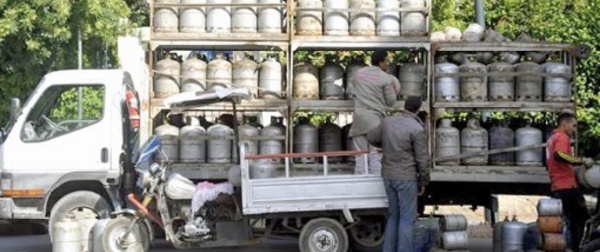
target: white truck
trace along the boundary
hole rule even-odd
[[[127,72],[120,70],[66,70],[46,74],[22,108],[18,108],[18,102],[13,102],[13,118],[1,133],[0,158],[1,189],[0,206],[0,219],[8,220],[49,221],[49,228],[69,212],[82,218],[91,215],[104,218],[112,211],[121,208],[123,201],[119,192],[133,189],[134,183],[130,159],[138,134],[130,119],[137,120],[134,115],[129,115],[128,104],[135,106],[136,100],[125,101],[129,92],[131,99],[137,99],[131,77]]]

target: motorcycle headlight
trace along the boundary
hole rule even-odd
[[[159,173],[161,168],[160,165],[157,163],[152,163],[149,168],[148,170],[152,176],[153,175],[154,175],[158,173],[158,171]]]
[[[152,181],[152,174],[148,171],[144,171],[140,173],[139,174],[137,184],[140,188],[144,188],[149,187]]]

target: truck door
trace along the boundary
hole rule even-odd
[[[95,176],[100,180],[110,168],[111,158],[109,147],[111,146],[111,113],[110,106],[106,106],[107,102],[106,86],[102,84],[59,84],[51,86],[44,90],[37,101],[25,115],[25,121],[21,128],[15,129],[16,133],[8,145],[11,149],[10,153],[12,162],[12,188],[23,189],[34,188],[46,191],[60,179],[69,176],[79,176],[83,179]]]

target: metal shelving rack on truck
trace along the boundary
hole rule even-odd
[[[433,161],[432,180],[437,182],[430,199],[439,203],[468,204],[483,206],[496,212],[498,204],[493,194],[540,195],[547,195],[549,188],[549,179],[546,169],[543,165],[537,166],[520,166],[516,165],[504,166],[483,165],[479,166],[465,165],[439,165]],[[509,101],[439,101],[434,97],[431,102],[432,115],[431,119],[432,131],[430,136],[433,153],[432,157],[437,157],[436,150],[436,124],[444,112],[515,112],[521,115],[528,112],[538,112],[557,113],[576,110],[577,88],[574,82],[576,72],[578,47],[572,44],[540,42],[437,42],[432,44],[432,57],[453,53],[468,53],[491,52],[495,54],[503,52],[515,52],[520,53],[535,52],[552,53],[557,54],[560,59],[560,63],[570,66],[572,74],[559,74],[539,73],[542,77],[557,76],[568,78],[571,82],[572,98],[569,102],[556,102],[536,101],[532,102],[515,100]],[[434,66],[431,83],[435,83],[435,77],[452,76],[481,76],[481,73],[437,73]],[[487,86],[487,76],[519,76],[519,72],[490,74],[489,70],[484,74]],[[432,97],[436,96],[435,84],[432,84]],[[578,141],[575,136],[575,147]],[[490,90],[488,86],[488,94]]]
[[[403,7],[392,9],[401,13],[408,11],[418,11],[424,14],[425,20],[425,32],[407,35],[401,34],[397,36],[383,36],[375,35],[369,36],[347,35],[299,35],[294,32],[290,34],[290,55],[289,74],[288,97],[290,97],[290,116],[294,116],[298,112],[306,112],[310,111],[317,112],[350,113],[354,110],[354,102],[350,99],[330,99],[324,100],[319,97],[315,99],[293,99],[293,86],[294,66],[299,62],[295,62],[294,54],[301,51],[311,52],[316,51],[371,51],[382,49],[392,52],[399,51],[409,51],[417,55],[411,60],[416,60],[418,64],[424,64],[426,77],[431,74],[429,53],[430,49],[429,36],[429,22],[431,10],[431,0],[424,0],[425,8]],[[429,78],[425,78],[423,85],[423,105],[421,110],[430,115],[429,105]],[[300,11],[322,11],[324,18],[327,8],[293,6],[291,14],[296,14]],[[350,13],[354,11],[371,12],[375,13],[379,8],[372,9],[368,8],[350,9],[338,9],[334,11],[346,11]],[[404,105],[403,101],[399,100],[389,109],[391,113],[400,111]],[[353,173],[354,165],[340,164],[341,168]],[[293,130],[290,126],[290,150],[293,146]],[[344,82],[350,85],[345,75]],[[318,87],[323,90],[321,82]],[[325,17],[321,22],[325,23]],[[343,73],[347,74],[346,68]]]
[[[142,108],[149,108],[147,114],[142,116],[149,119],[147,125],[142,124],[141,130],[149,135],[153,134],[154,129],[165,119],[168,109],[164,104],[163,99],[155,98],[153,91],[153,83],[156,79],[155,66],[159,55],[164,52],[177,51],[231,51],[235,54],[239,52],[283,52],[289,62],[289,23],[285,14],[292,2],[270,3],[204,3],[184,4],[178,3],[164,4],[153,1],[150,4],[150,27],[151,33],[149,45],[150,49],[147,59],[151,73],[149,79],[149,101],[145,104],[142,100]],[[282,12],[282,33],[207,33],[156,32],[154,28],[154,12],[160,8],[179,8],[179,14],[184,7],[199,7],[207,10],[211,7],[230,7],[233,13],[234,7],[254,8],[257,14],[259,7],[278,7]],[[193,179],[226,180],[228,176],[228,171],[236,162],[230,163],[185,163],[176,161],[171,165],[172,171]],[[242,112],[279,112],[287,121],[288,115],[288,97],[281,99],[258,99],[244,100],[236,106],[236,110]],[[186,111],[185,115],[197,116],[203,113],[231,113],[233,109],[231,103],[224,102],[216,104],[194,108]],[[259,140],[267,139],[269,137],[263,137]],[[206,139],[212,139],[207,134]],[[206,59],[208,65],[210,59]],[[233,59],[229,59],[232,64]],[[287,81],[283,77],[283,82]]]
[[[376,248],[381,246],[385,224],[386,198],[380,175],[354,175],[352,164],[335,164],[331,168],[348,171],[341,174],[327,174],[327,164],[291,164],[289,159],[285,163],[287,175],[267,178],[250,178],[252,166],[251,160],[260,159],[262,155],[245,157],[244,148],[241,152],[242,200],[240,206],[243,210],[244,218],[267,219],[267,232],[286,231],[300,234],[300,250],[306,250],[321,238],[339,245],[338,251],[345,251],[350,243],[356,248]],[[285,153],[293,153],[293,120],[295,113],[301,111],[352,112],[354,103],[350,100],[297,100],[293,98],[294,68],[294,52],[301,51],[337,50],[341,51],[387,49],[391,51],[410,50],[416,53],[415,59],[427,69],[423,85],[425,101],[422,110],[430,114],[429,77],[431,73],[429,33],[429,22],[431,10],[431,0],[423,0],[426,6],[422,8],[397,8],[399,12],[405,11],[420,12],[425,15],[425,32],[417,36],[397,36],[391,37],[369,36],[296,36],[293,31],[297,1],[289,1],[285,3],[287,14],[287,32],[276,36],[260,34],[191,34],[154,32],[152,13],[156,8],[202,6],[210,7],[210,4],[151,4],[151,32],[149,60],[150,69],[154,70],[155,60],[162,51],[193,50],[283,51],[287,57],[285,100],[277,101],[242,101],[237,108],[247,111],[280,111],[287,122]],[[204,180],[208,179],[223,180],[228,179],[228,169],[235,164],[220,165],[199,163],[188,164],[174,163],[172,171],[181,173],[190,178]],[[161,99],[156,99],[150,90],[148,100],[142,103],[142,110],[147,107],[148,113],[142,116],[150,120],[150,124],[142,125],[142,131],[152,134],[157,122],[164,118],[166,108]],[[194,111],[229,111],[233,108],[226,103],[195,108]],[[313,153],[299,154],[304,156],[355,155],[351,152],[341,153]],[[280,159],[289,158],[297,154],[282,154],[274,158]],[[403,102],[396,102],[394,110],[402,108]],[[240,4],[216,4],[220,6],[243,6]],[[314,230],[323,227],[322,232]]]

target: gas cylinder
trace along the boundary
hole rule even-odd
[[[186,60],[181,65],[181,79],[180,77],[181,85],[181,92],[200,91],[206,91],[207,66],[206,62],[202,59],[197,56]]]
[[[566,237],[561,232],[560,234],[554,233],[542,233],[541,249],[545,251],[563,251],[567,248],[567,244]]]
[[[217,86],[226,88],[230,86],[232,82],[232,64],[227,60],[223,54],[218,54],[214,60],[210,61],[207,67],[207,82],[209,91],[213,91]]]
[[[167,54],[165,58],[157,62],[155,66],[156,75],[154,87],[154,94],[155,98],[165,98],[171,95],[176,94],[180,92],[179,81],[180,69],[180,65],[178,61],[172,59],[173,55],[169,55]]]
[[[319,72],[319,68],[308,62],[305,63],[294,66],[293,87],[292,93],[294,99],[316,100],[319,99],[319,82],[317,78]]]
[[[524,237],[527,230],[527,225],[519,221],[515,218],[511,221],[505,221],[502,227],[502,252],[508,252],[518,250],[522,250],[523,246]]]
[[[246,57],[233,63],[233,71],[232,82],[234,87],[248,87],[254,97],[258,97],[258,64],[253,60],[247,56]]]
[[[166,123],[162,125],[155,128],[154,133],[158,136],[161,141],[161,148],[167,158],[171,161],[175,161],[179,159],[179,128]],[[157,160],[162,160],[164,159],[163,155],[156,155]]]
[[[62,252],[81,251],[81,242],[82,238],[80,228],[80,223],[75,220],[75,216],[72,214],[68,214],[65,218],[55,223],[53,227],[53,232],[52,251],[57,252]]]
[[[520,58],[521,57],[519,53],[515,52],[501,52],[499,56],[500,61],[503,61],[509,64],[515,64],[519,62]]]
[[[258,127],[252,126],[249,118],[245,118],[245,121],[243,125],[236,127],[239,135],[240,142],[247,144],[246,155],[257,155],[259,152],[259,143],[257,139],[260,133]]]
[[[281,7],[260,7],[259,10],[259,14],[258,27],[259,33],[282,33],[282,11]],[[279,4],[283,1],[279,0],[259,0],[259,3],[266,4]]]
[[[541,233],[562,233],[564,226],[564,224],[560,215],[556,216],[539,216],[537,221],[537,225],[540,232]]]
[[[508,127],[507,123],[503,123],[503,124],[492,127],[489,134],[490,140],[490,150],[506,148],[515,147],[515,135],[512,129]],[[514,165],[515,159],[514,152],[505,152],[503,153],[493,154],[489,155],[489,161],[491,165],[508,166]]]
[[[253,179],[258,179],[273,178],[278,176],[276,166],[274,163],[267,161],[269,160],[260,159],[258,160],[252,161],[249,166],[250,170],[249,172],[250,174],[250,178]]]
[[[486,101],[488,93],[487,94],[486,76],[471,76],[469,77],[460,77],[460,97],[461,101]],[[487,71],[487,67],[480,63],[473,61],[471,57],[467,62],[463,63],[459,68],[459,72],[464,73],[481,74],[485,74]]]
[[[577,166],[574,170],[575,171],[576,179],[577,182],[579,187],[585,189],[591,189],[591,187],[587,182],[585,176],[587,172],[587,170],[585,167],[581,166]]]
[[[191,124],[187,125],[180,129],[179,139],[180,143],[180,162],[195,162],[206,163],[206,130],[200,126],[198,120],[197,120],[192,120]]]
[[[403,11],[401,14],[401,34],[406,35],[423,34],[427,33],[426,26],[426,19],[424,13],[419,11]],[[399,5],[403,8],[414,8],[425,7],[425,0],[402,0]]]
[[[584,171],[583,178],[587,186],[592,189],[600,189],[600,165],[597,163],[590,168]]]
[[[88,246],[90,245],[93,239],[91,235],[90,234],[92,230],[92,229],[97,222],[96,216],[92,215],[90,216],[85,216],[85,218],[79,220],[80,232],[81,237],[81,241],[80,245],[82,249],[80,250],[83,252],[88,252],[93,250]]]
[[[554,199],[550,198],[548,199],[540,199],[537,204],[536,209],[539,217],[540,216],[561,216],[562,214],[562,201],[559,199]]]
[[[263,128],[260,132],[261,139],[259,144],[260,148],[259,153],[262,155],[274,154],[278,154],[283,153],[284,149],[284,139],[274,139],[285,137],[285,128],[283,125],[283,117],[276,117],[272,116],[270,125]]]
[[[186,7],[180,9],[181,11],[179,17],[179,31],[182,33],[206,33],[206,7]],[[205,4],[207,0],[180,0],[182,4]]]
[[[346,95],[346,99],[353,99],[351,78],[352,78],[354,74],[357,70],[366,66],[368,66],[364,63],[364,59],[361,57],[360,57],[353,59],[353,60],[350,64],[346,66],[346,79],[345,83],[346,83],[345,89]]]
[[[458,129],[452,127],[450,119],[445,118],[441,120],[440,126],[436,130],[436,157],[449,157],[456,156],[460,155],[461,151],[460,146],[460,133]],[[456,160],[442,161],[436,162],[440,165],[459,165],[459,161],[457,158]]]
[[[517,129],[515,133],[516,145],[518,147],[533,145],[539,145],[543,143],[542,136],[542,132],[538,129],[530,126],[529,122],[525,127]],[[540,147],[532,149],[529,149],[517,151],[516,156],[516,164],[520,166],[542,166],[543,154],[543,149]]]
[[[220,121],[214,125],[208,128],[207,132],[209,139],[207,142],[207,159],[209,163],[228,163],[232,161],[232,146],[233,130],[229,127],[220,123]]]
[[[467,220],[464,215],[458,214],[447,214],[442,217],[439,222],[439,225],[441,229],[441,231],[445,232],[458,231],[463,231],[467,230],[468,223]]]
[[[474,42],[480,42],[484,35],[484,28],[480,25],[476,23],[471,23],[465,30],[463,33],[462,39],[463,41]]]
[[[327,100],[331,99],[336,100],[343,100],[344,98],[343,80],[344,74],[344,69],[338,64],[334,62],[332,58],[328,57],[325,63],[320,70],[320,98],[323,100]]]
[[[293,153],[314,153],[318,152],[319,146],[319,136],[317,128],[311,124],[308,118],[304,117],[298,118],[298,123],[293,129]],[[297,158],[295,162],[304,163],[314,163],[316,158]]]
[[[462,38],[462,33],[459,29],[454,27],[449,26],[444,29],[444,33],[446,41],[460,41]]]
[[[469,60],[468,56],[469,57],[474,57],[474,55],[472,54],[467,54],[463,52],[455,52],[449,54],[448,59],[451,62],[459,65],[464,63],[466,61],[464,60]],[[474,58],[473,58],[470,60],[474,60]]]
[[[357,11],[355,12],[350,12],[350,35],[359,36],[375,36],[375,12],[371,11]],[[374,0],[350,0],[350,9],[375,9],[376,5]]]
[[[478,52],[477,54],[476,52],[476,57],[477,61],[485,65],[492,63],[494,60],[494,54],[491,52]]]
[[[488,150],[488,134],[486,130],[479,125],[479,121],[476,119],[469,119],[465,128],[461,132],[461,154],[465,154],[469,153],[485,151]],[[488,154],[471,157],[465,158],[464,157],[463,162],[466,165],[486,165],[488,161]]]
[[[231,19],[231,7],[207,7],[207,14],[206,29],[208,33],[230,33],[232,24]],[[230,4],[233,0],[207,0],[207,4]]]
[[[233,0],[233,3],[238,4],[248,4],[248,6],[240,7],[234,7],[232,11],[231,24],[231,33],[256,33],[258,21],[257,20],[257,12],[256,7],[252,7],[257,3],[257,0]]]
[[[435,31],[437,32],[432,32],[430,36],[430,41],[433,42],[442,42],[446,40],[445,33],[441,31]]]
[[[458,102],[460,99],[460,93],[459,76],[445,76],[443,77],[435,77],[435,97],[436,101]],[[459,73],[459,67],[453,63],[447,62],[435,64],[435,73]]]
[[[349,5],[348,0],[325,0],[324,5],[326,10],[324,14],[324,22],[325,30],[324,34],[327,35],[341,36],[348,35],[349,33],[348,11],[330,11],[326,9],[329,9],[349,9]]]
[[[397,11],[387,11],[377,11],[377,22],[376,31],[378,36],[400,36],[400,13]],[[377,7],[380,9],[396,9],[400,7],[400,2],[397,0],[380,0]]]
[[[400,66],[400,70],[398,75],[399,81],[401,85],[399,99],[404,100],[410,96],[414,96],[423,97],[424,92],[423,91],[424,86],[424,82],[426,78],[426,70],[425,66],[421,64],[411,63],[405,63]]]
[[[282,99],[285,97],[283,92],[282,81],[283,83],[282,72],[282,68],[281,64],[277,61],[275,57],[269,55],[265,61],[261,63],[260,67],[259,78],[259,88],[258,92],[259,98],[264,99]]]
[[[174,33],[178,32],[178,28],[179,22],[178,17],[179,13],[177,8],[173,7],[163,7],[159,8],[155,8],[154,17],[153,23],[154,27],[154,32],[165,32]],[[155,0],[155,4],[179,4],[181,0]]]
[[[526,61],[520,63],[516,65],[515,70],[517,72],[515,92],[516,94],[516,100],[520,101],[524,101],[533,102],[542,100],[542,76],[538,75],[541,71],[541,68],[539,64],[530,61]]]
[[[354,144],[352,138],[349,133],[352,125],[352,123],[350,123],[342,127],[342,143],[345,151],[352,151],[356,148],[354,148]],[[345,156],[344,158],[345,162],[352,163],[354,162],[354,156]]]
[[[339,151],[343,150],[342,143],[342,132],[340,127],[332,123],[328,117],[325,124],[321,125],[318,130],[319,136],[319,141],[318,139],[319,147],[319,152]],[[329,157],[327,162],[333,163],[337,163],[342,161],[342,157]]]
[[[488,79],[489,101],[514,101],[515,96],[514,83],[514,76],[510,75],[505,76],[489,76]],[[514,73],[514,66],[505,62],[499,61],[488,65],[488,72],[491,74],[501,74],[505,73],[509,74]]]
[[[570,78],[563,76],[546,76],[544,79],[544,101],[549,102],[570,102],[572,93],[571,88]],[[544,72],[548,74],[571,74],[571,67],[568,65],[556,62],[549,62],[544,64]]]
[[[502,232],[502,228],[505,223],[509,222],[508,216],[506,216],[504,220],[496,223],[493,226],[493,252],[502,252],[502,239],[503,237]]]
[[[447,250],[467,250],[468,248],[468,236],[466,231],[453,231],[451,232],[444,232],[442,233],[441,244],[442,248],[446,249]]]
[[[322,35],[323,24],[322,11],[307,11],[298,9],[297,12],[295,21],[296,23],[296,34],[303,36],[317,36]],[[320,0],[297,0],[297,8],[322,8],[324,3]]]

